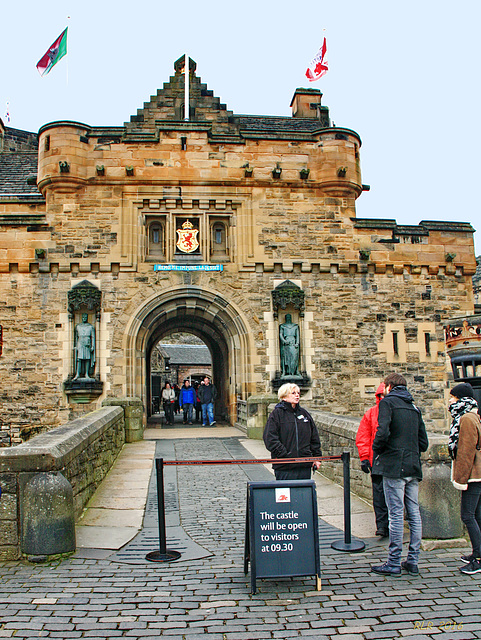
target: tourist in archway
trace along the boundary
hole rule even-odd
[[[164,387],[162,391],[162,399],[165,417],[166,425],[174,425],[174,415],[175,393],[169,382],[166,382]]]
[[[179,402],[180,388],[178,384],[174,384],[173,387],[175,395],[174,410],[175,415],[180,413],[180,406]]]
[[[264,431],[263,437],[266,447],[271,453],[271,458],[301,458],[322,456],[319,434],[313,419],[307,410],[299,407],[300,391],[298,386],[292,383],[286,383],[279,388],[278,393],[279,402],[269,416]],[[276,480],[310,479],[312,467],[317,470],[320,466],[320,462],[276,464],[273,465]]]
[[[215,386],[211,383],[210,379],[207,375],[202,382],[204,383],[199,386],[198,393],[202,408],[202,422],[203,426],[214,426],[216,422],[214,418],[214,403],[217,396],[217,391]]]
[[[195,392],[195,420],[196,424],[201,422],[202,411],[202,407],[198,393],[201,385],[197,382],[194,386]]]
[[[193,418],[193,408],[195,404],[196,400],[196,393],[194,389],[191,385],[189,380],[185,380],[179,394],[179,404],[183,411],[183,424],[192,424]]]

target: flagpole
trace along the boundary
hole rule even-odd
[[[69,80],[69,56],[67,56],[66,65],[66,84],[68,88]],[[67,16],[67,21],[71,20],[70,19],[70,16]],[[67,29],[70,23],[68,21],[67,24]]]
[[[189,64],[189,59],[187,54],[185,54],[184,74],[185,76],[185,98],[184,103],[185,101],[184,111],[185,121],[189,121],[190,115],[190,110],[189,99],[190,101],[189,92],[190,73]]]

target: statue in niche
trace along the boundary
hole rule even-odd
[[[280,355],[281,363],[281,378],[288,377],[301,377],[298,370],[299,363],[300,343],[300,337],[299,326],[292,322],[292,318],[291,314],[286,314],[284,323],[279,326]]]
[[[82,313],[82,322],[77,324],[74,331],[75,376],[72,380],[79,380],[94,381],[93,377],[94,373],[96,359],[95,354],[95,329],[88,321],[88,313]]]

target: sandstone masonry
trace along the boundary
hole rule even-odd
[[[0,360],[2,410],[0,420],[4,444],[15,444],[97,408],[105,397],[138,396],[143,400],[145,422],[150,408],[150,353],[157,342],[174,331],[190,332],[201,338],[211,350],[219,416],[235,423],[238,403],[254,395],[271,394],[279,369],[278,327],[287,311],[300,326],[304,405],[333,413],[359,415],[370,405],[375,387],[388,370],[403,371],[432,431],[446,430],[445,395],[449,373],[442,326],[450,317],[474,313],[471,277],[476,269],[471,224],[427,221],[409,227],[390,220],[356,219],[355,201],[363,192],[360,167],[361,140],[356,132],[332,126],[318,90],[297,89],[292,101],[293,117],[247,116],[232,114],[195,74],[195,63],[190,61],[190,120],[185,122],[183,58],[175,63],[175,75],[122,127],[97,127],[75,122],[53,122],[39,129],[37,158],[32,139],[2,126],[3,150],[0,154],[0,322],[3,332],[3,351]],[[73,329],[83,310],[69,308],[68,293],[84,282],[101,292],[100,309],[84,308],[96,330],[97,395],[72,396],[67,383],[73,375]],[[286,308],[274,306],[272,292],[288,280],[302,292],[303,304],[289,303]],[[188,221],[200,246],[189,254],[179,249],[176,241]],[[36,184],[31,184],[32,155],[35,159]],[[6,140],[16,136],[17,143],[7,147]]]

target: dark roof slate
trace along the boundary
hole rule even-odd
[[[327,114],[321,120],[317,119],[303,118],[265,116],[259,115],[242,115],[238,116],[234,115],[231,120],[238,125],[241,131],[278,132],[288,132],[311,133],[323,128],[329,127],[329,119]]]
[[[30,152],[0,153],[0,196],[30,196],[35,195],[40,198],[42,197],[37,188],[36,182],[38,155],[36,151]],[[33,181],[35,176],[35,181],[30,185],[26,179],[30,178],[29,182]]]
[[[35,195],[40,198],[42,197],[37,187],[36,179],[37,177],[37,165],[38,157],[36,151],[25,151],[14,153],[0,153],[0,196],[28,196]]]
[[[212,361],[209,349],[203,345],[183,345],[161,344],[161,350],[169,357],[171,365],[210,365]]]

